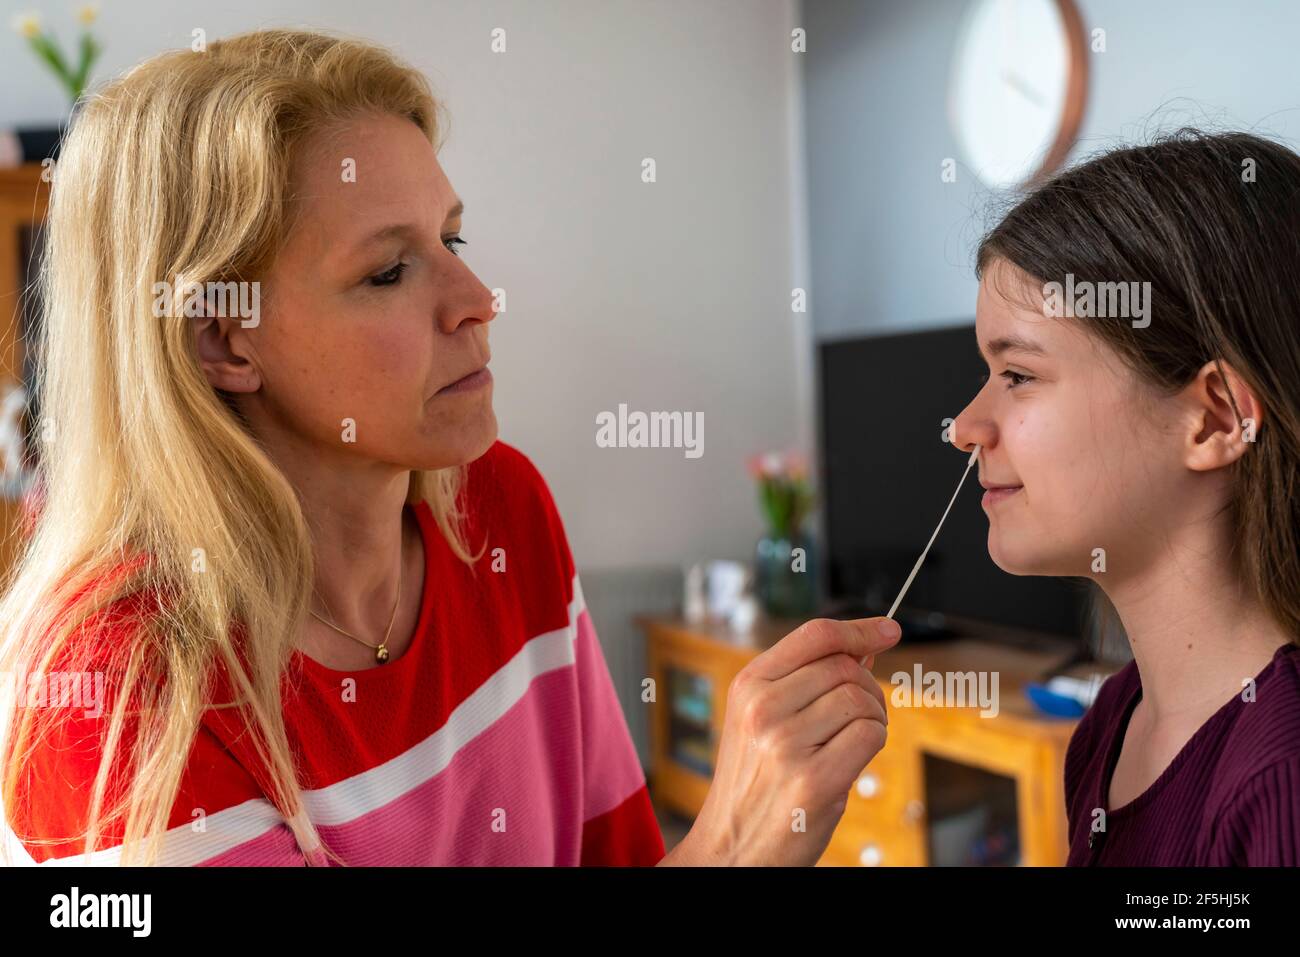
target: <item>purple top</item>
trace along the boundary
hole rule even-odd
[[[1255,680],[1254,702],[1236,694],[1195,732],[1149,789],[1121,807],[1107,810],[1107,795],[1128,722],[1142,689],[1135,661],[1108,678],[1074,732],[1067,751],[1064,774],[1070,844],[1069,866],[1248,866],[1300,865],[1300,645],[1283,644]],[[1104,830],[1093,829],[1098,809],[1105,809]]]

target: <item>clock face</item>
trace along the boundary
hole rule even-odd
[[[1050,163],[1059,161],[1075,130],[1068,129],[1072,105],[1081,106],[1082,89],[1078,82],[1072,84],[1073,72],[1084,68],[1075,58],[1071,26],[1082,32],[1079,23],[1067,23],[1064,4],[1056,0],[972,0],[960,28],[951,77],[950,104],[952,127],[965,159],[985,184],[998,189],[1024,183]],[[1080,103],[1070,104],[1072,92]]]

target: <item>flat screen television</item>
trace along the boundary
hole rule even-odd
[[[981,387],[988,368],[979,354],[973,321],[958,326],[914,332],[824,341],[818,346],[819,459],[826,545],[825,582],[830,611],[847,610],[840,617],[884,615],[941,517],[969,457],[943,441],[944,420],[956,417]],[[987,555],[988,521],[979,501],[978,465],[971,470],[947,520],[897,615],[906,630],[932,630],[936,637],[952,632],[943,623],[957,616],[1003,626],[1078,638],[1085,636],[1091,584],[1085,580],[1016,576],[1000,570]]]

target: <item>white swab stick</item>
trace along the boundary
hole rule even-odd
[[[889,610],[886,617],[892,619],[896,611],[918,572],[945,521],[970,470],[976,461],[980,451],[981,447],[978,443],[972,452],[965,470],[939,522]],[[865,666],[867,658],[865,655],[861,662]]]

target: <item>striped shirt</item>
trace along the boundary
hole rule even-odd
[[[406,652],[386,665],[355,672],[333,671],[298,651],[284,679],[284,717],[304,792],[304,810],[328,847],[350,865],[652,865],[664,856],[664,848],[639,762],[588,612],[559,515],[542,477],[524,454],[499,441],[469,468],[463,498],[466,539],[474,553],[486,542],[486,551],[473,567],[454,556],[425,503],[414,507],[424,540],[426,571],[418,623]],[[194,742],[158,863],[170,865],[303,865],[305,858],[284,818],[270,801],[250,735],[235,709],[208,708]],[[120,857],[121,823],[88,859],[82,852],[89,795],[108,718],[70,710],[27,767],[8,842],[41,864],[115,864]],[[55,848],[28,842],[33,837],[68,839]]]
[[[1069,866],[1272,866],[1300,864],[1300,645],[1283,644],[1251,685],[1223,705],[1193,735],[1149,788],[1119,808],[1108,808],[1110,783],[1132,711],[1141,697],[1141,680],[1134,661],[1107,679],[1070,740],[1064,770],[1070,841]]]

